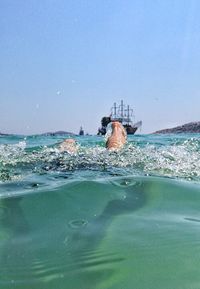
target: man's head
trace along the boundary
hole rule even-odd
[[[127,135],[125,130],[123,126],[120,122],[117,121],[113,121],[112,124],[112,133],[110,137],[108,139],[106,145],[109,150],[118,150],[122,148],[126,142]]]
[[[117,121],[113,121],[112,124],[113,133],[115,131],[117,131],[121,133],[124,138],[125,136],[125,140],[127,138],[127,134],[125,129],[121,123]]]

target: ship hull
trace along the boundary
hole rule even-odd
[[[124,128],[125,128],[128,135],[131,135],[135,134],[136,130],[137,132],[138,127],[126,126],[125,124]]]

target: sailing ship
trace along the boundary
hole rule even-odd
[[[133,110],[129,105],[125,106],[123,100],[121,100],[121,104],[117,106],[116,102],[111,109],[111,113],[110,116],[106,116],[101,119],[101,126],[98,130],[98,135],[105,135],[106,133],[106,128],[109,123],[113,121],[118,121],[123,125],[126,130],[127,134],[134,134],[142,125],[142,121],[139,121],[135,123],[133,123],[132,118],[134,117],[133,112]]]
[[[79,135],[82,136],[84,135],[84,131],[81,125],[79,132]]]

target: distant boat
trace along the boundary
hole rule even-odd
[[[123,125],[127,132],[127,134],[134,134],[137,130],[139,128],[142,126],[142,121],[139,121],[133,124],[132,117],[134,117],[133,113],[133,109],[131,109],[129,105],[125,106],[123,102],[123,100],[121,100],[121,103],[118,107],[116,103],[115,102],[111,109],[111,113],[110,116],[106,116],[101,119],[101,126],[98,130],[98,135],[105,135],[106,133],[106,128],[109,123],[113,121],[119,121]]]
[[[82,136],[84,135],[84,131],[82,127],[82,125],[80,128],[79,135]]]

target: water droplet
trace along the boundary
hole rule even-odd
[[[81,220],[78,219],[76,220],[71,220],[68,224],[71,228],[76,229],[87,225],[88,222],[86,220],[80,219]]]
[[[33,182],[32,187],[35,188],[39,187],[39,184],[38,183],[34,183]]]

